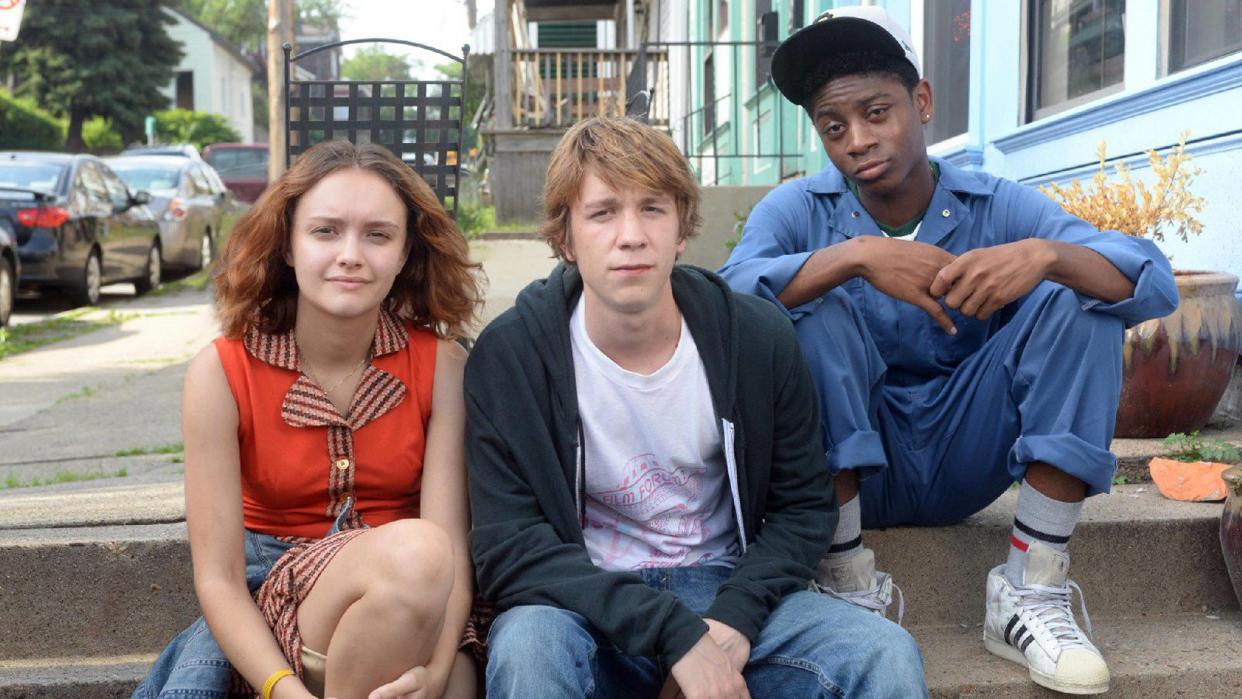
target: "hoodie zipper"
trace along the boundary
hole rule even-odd
[[[747,550],[747,539],[741,505],[737,462],[735,452],[735,442],[736,432],[733,423],[721,417],[722,433],[722,447],[724,451],[733,507],[738,530],[739,543],[743,555]]]
[[[577,438],[575,446],[575,461],[576,465],[575,482],[575,501],[580,528],[585,530],[585,505],[583,497],[584,489],[584,475],[585,469],[583,444],[584,440],[584,432],[580,417],[577,423]]]

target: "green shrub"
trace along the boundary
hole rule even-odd
[[[61,150],[64,145],[66,129],[65,122],[40,109],[26,99],[15,99],[6,92],[0,91],[0,148],[32,150]]]
[[[159,141],[169,143],[191,143],[201,150],[208,145],[223,142],[239,142],[242,136],[231,127],[223,116],[216,114],[179,109],[156,112],[156,133]]]
[[[122,137],[113,128],[112,120],[104,117],[94,117],[84,122],[82,131],[83,143],[91,153],[99,155],[119,153],[123,147]]]
[[[1218,439],[1201,437],[1197,430],[1189,434],[1181,433],[1173,433],[1164,439],[1163,446],[1173,459],[1185,462],[1194,462],[1199,461],[1236,463],[1240,457],[1238,448],[1231,444]]]
[[[457,213],[457,225],[468,238],[474,238],[485,232],[496,229],[494,207],[483,205],[479,203],[469,203],[463,202],[459,207]]]

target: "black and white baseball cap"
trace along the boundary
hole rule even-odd
[[[821,14],[809,25],[797,31],[780,44],[773,55],[771,73],[775,84],[782,94],[794,104],[801,105],[805,102],[804,85],[807,76],[826,58],[835,54],[872,51],[907,60],[921,77],[920,62],[907,32],[881,8],[876,6],[850,6],[827,11]]]

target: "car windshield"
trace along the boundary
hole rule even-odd
[[[155,192],[176,189],[179,175],[179,169],[175,167],[162,167],[146,165],[129,165],[111,162],[110,166],[126,183],[133,191],[144,190]]]
[[[58,184],[65,169],[65,165],[32,162],[8,161],[10,162],[0,162],[0,188],[9,187],[37,190],[45,192],[55,192]]]
[[[222,178],[227,179],[254,178],[259,179],[265,179],[267,175],[268,153],[261,149],[243,148],[245,149],[220,149],[211,151],[207,157],[207,162],[213,166]]]

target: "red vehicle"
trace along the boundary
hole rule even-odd
[[[238,200],[251,203],[257,200],[267,186],[268,161],[268,146],[263,144],[219,143],[208,146],[203,153],[203,159],[215,169],[226,186],[234,193]]]

